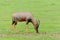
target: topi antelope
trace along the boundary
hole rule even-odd
[[[12,16],[12,23],[10,29],[11,32],[12,30],[12,26],[14,23],[14,28],[16,31],[16,29],[17,22],[24,22],[25,20],[26,24],[26,32],[28,32],[28,23],[31,22],[34,26],[35,31],[38,33],[38,29],[40,20],[38,20],[38,21],[34,19],[34,18],[30,12],[21,12],[17,13],[14,13]]]

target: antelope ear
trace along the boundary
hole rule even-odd
[[[38,19],[38,24],[40,24],[40,19]]]

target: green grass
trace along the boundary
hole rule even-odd
[[[0,40],[60,40],[60,38],[59,37],[60,37],[60,35],[59,35],[59,37],[54,37],[54,35],[52,36],[51,35],[42,35],[42,36],[40,36],[41,34],[40,33],[48,33],[48,34],[51,33],[54,34],[54,33],[57,33],[57,35],[60,34],[60,0],[0,0],[0,34],[2,35],[0,36]],[[17,30],[19,30],[19,32],[17,33],[14,31],[14,28],[12,27],[13,28],[13,32],[12,33],[9,32],[10,29],[10,24],[11,24],[11,15],[16,12],[32,12],[33,16],[37,19],[39,18],[41,22],[40,22],[40,26],[39,26],[39,34],[36,34],[32,24],[31,23],[29,24],[29,33],[28,34],[26,33],[26,29],[25,29],[26,27],[25,26],[27,26],[25,25],[25,22],[22,22],[22,23],[21,22],[20,23],[18,21]],[[19,36],[12,36],[12,34],[18,35],[17,34],[21,34]],[[3,36],[3,34],[7,36]],[[29,35],[29,34],[31,34]],[[32,35],[30,36],[30,35]]]

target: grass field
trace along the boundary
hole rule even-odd
[[[60,40],[60,0],[0,0],[0,40]],[[25,28],[26,24],[25,26],[26,23],[24,22],[20,23],[22,22],[18,22],[17,29],[18,30],[20,31],[17,33],[15,32],[13,27],[12,26],[13,30],[11,33],[9,32],[10,28],[11,20],[11,15],[16,12],[32,12],[33,16],[37,19],[39,18],[41,22],[40,23],[39,30],[39,34],[35,33],[35,31],[32,24],[30,22],[29,27],[29,33],[26,33],[26,26]]]

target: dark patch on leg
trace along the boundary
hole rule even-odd
[[[28,22],[31,22],[33,20],[29,19],[28,18]]]
[[[26,22],[27,25],[30,21],[31,23],[31,19],[27,19]]]
[[[16,21],[12,21],[12,26],[15,22]]]
[[[15,25],[17,25],[17,22],[15,20]]]
[[[16,21],[12,21],[12,26],[13,24],[17,25],[17,22]]]
[[[13,24],[16,25],[17,23],[17,17],[14,17],[14,20],[12,20],[12,26]]]

